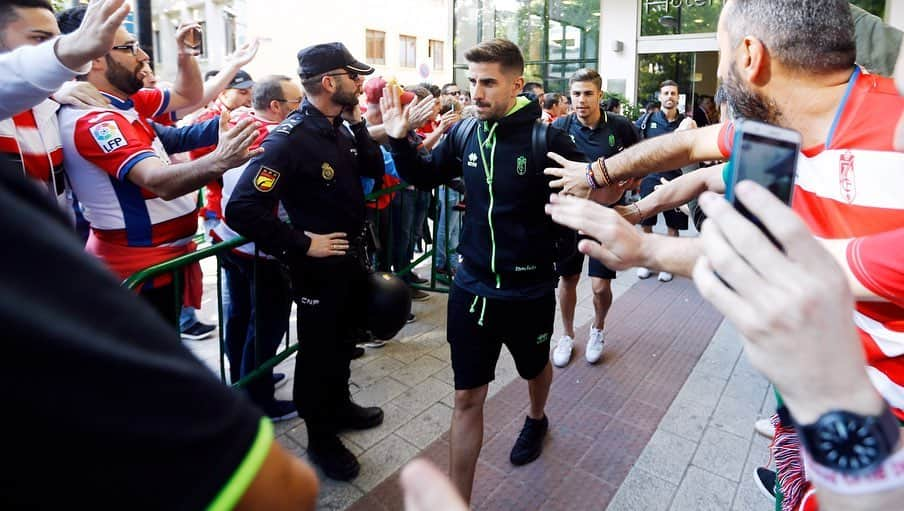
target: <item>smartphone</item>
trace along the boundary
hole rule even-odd
[[[730,178],[726,188],[726,198],[743,215],[759,227],[776,246],[781,246],[758,219],[735,197],[734,188],[741,180],[751,180],[766,188],[787,205],[791,204],[797,165],[802,139],[799,132],[751,120],[736,121],[732,155],[730,159],[731,169]]]

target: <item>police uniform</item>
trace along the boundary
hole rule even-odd
[[[294,299],[298,306],[298,338],[300,343],[294,380],[294,400],[300,415],[305,419],[312,445],[320,449],[324,459],[315,459],[330,477],[347,480],[357,475],[357,461],[353,470],[349,467],[323,466],[335,462],[338,430],[350,427],[367,427],[354,419],[361,419],[362,408],[351,403],[348,387],[350,355],[354,345],[344,342],[348,329],[359,324],[356,320],[363,317],[362,304],[367,273],[361,262],[365,205],[360,177],[381,178],[384,172],[383,157],[378,144],[370,138],[364,122],[347,127],[339,117],[329,120],[307,99],[261,143],[265,153],[250,161],[236,185],[226,210],[227,222],[235,231],[255,241],[262,250],[287,262],[291,273]],[[304,48],[298,55],[302,80],[340,67],[357,74],[368,74],[374,70],[354,60],[340,43]],[[345,232],[351,244],[347,255],[316,258],[306,255],[312,242],[304,231],[320,234]],[[275,213],[281,201],[291,223],[280,222]],[[382,411],[371,407],[367,420],[382,422]]]

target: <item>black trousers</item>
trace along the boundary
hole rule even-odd
[[[337,431],[336,412],[349,403],[350,397],[348,386],[351,356],[355,345],[349,341],[351,331],[364,325],[365,314],[367,273],[352,256],[309,259],[292,267],[294,299],[298,305],[297,327],[300,346],[297,356],[293,392],[295,404],[301,417],[305,419],[309,431],[330,434]]]

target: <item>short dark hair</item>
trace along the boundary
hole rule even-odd
[[[659,86],[659,88],[660,92],[662,88],[669,86],[673,86],[679,89],[679,85],[676,81],[669,79],[666,80],[662,81]]]
[[[544,90],[543,84],[536,82],[526,82],[522,89],[522,92],[534,95],[536,99],[538,90]]]
[[[602,80],[600,75],[595,69],[587,68],[583,68],[576,71],[569,80],[569,87],[577,82],[592,82],[600,90],[602,90]]]
[[[441,95],[441,89],[437,86],[428,82],[421,82],[418,86],[424,88],[428,90],[430,94],[437,98]]]
[[[3,32],[9,24],[20,18],[14,8],[42,8],[48,10],[53,13],[53,8],[49,0],[5,0],[0,3],[0,32]]]
[[[661,102],[657,101],[650,101],[645,104],[645,109],[648,111],[653,109],[657,109],[661,108]]]
[[[558,105],[562,97],[561,93],[552,92],[544,94],[542,104],[543,109],[548,110]]]
[[[618,109],[621,105],[621,103],[619,99],[615,97],[609,97],[604,101],[602,105],[604,110],[608,112],[613,112]]]
[[[454,87],[461,88],[455,83],[447,83],[442,86],[441,93],[444,94],[448,94],[448,92],[449,88]]]
[[[495,39],[484,41],[469,49],[465,54],[466,61],[470,63],[499,63],[503,71],[511,71],[515,72],[519,75],[523,74],[524,68],[524,59],[519,47],[509,40],[503,39]]]
[[[60,30],[64,35],[75,31],[81,24],[85,14],[87,7],[83,5],[64,10],[57,13],[57,21]]]
[[[726,25],[732,47],[736,47],[744,37],[751,36],[761,40],[772,56],[787,67],[813,73],[826,73],[852,68],[855,64],[856,50],[853,18],[848,0],[733,0],[723,8],[722,16],[731,16],[731,23]]]
[[[267,110],[272,100],[286,100],[282,88],[282,84],[291,80],[291,78],[281,75],[269,75],[255,82],[252,91],[252,105],[255,110]]]

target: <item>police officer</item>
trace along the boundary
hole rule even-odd
[[[263,141],[264,153],[250,162],[238,182],[226,210],[227,221],[238,233],[255,241],[262,250],[287,262],[292,276],[294,299],[298,306],[298,338],[300,343],[294,380],[294,400],[300,416],[304,418],[309,436],[309,454],[330,479],[349,480],[357,476],[360,468],[356,458],[337,437],[339,430],[372,428],[382,423],[383,413],[379,407],[360,407],[351,401],[348,388],[350,358],[354,345],[343,342],[356,319],[363,317],[363,296],[367,273],[363,265],[365,203],[360,177],[382,178],[384,160],[378,144],[370,138],[357,103],[362,92],[363,76],[373,73],[373,68],[356,60],[341,42],[308,47],[298,52],[299,74],[307,97],[298,108]],[[275,213],[280,202],[289,216],[290,224],[280,222]]]

